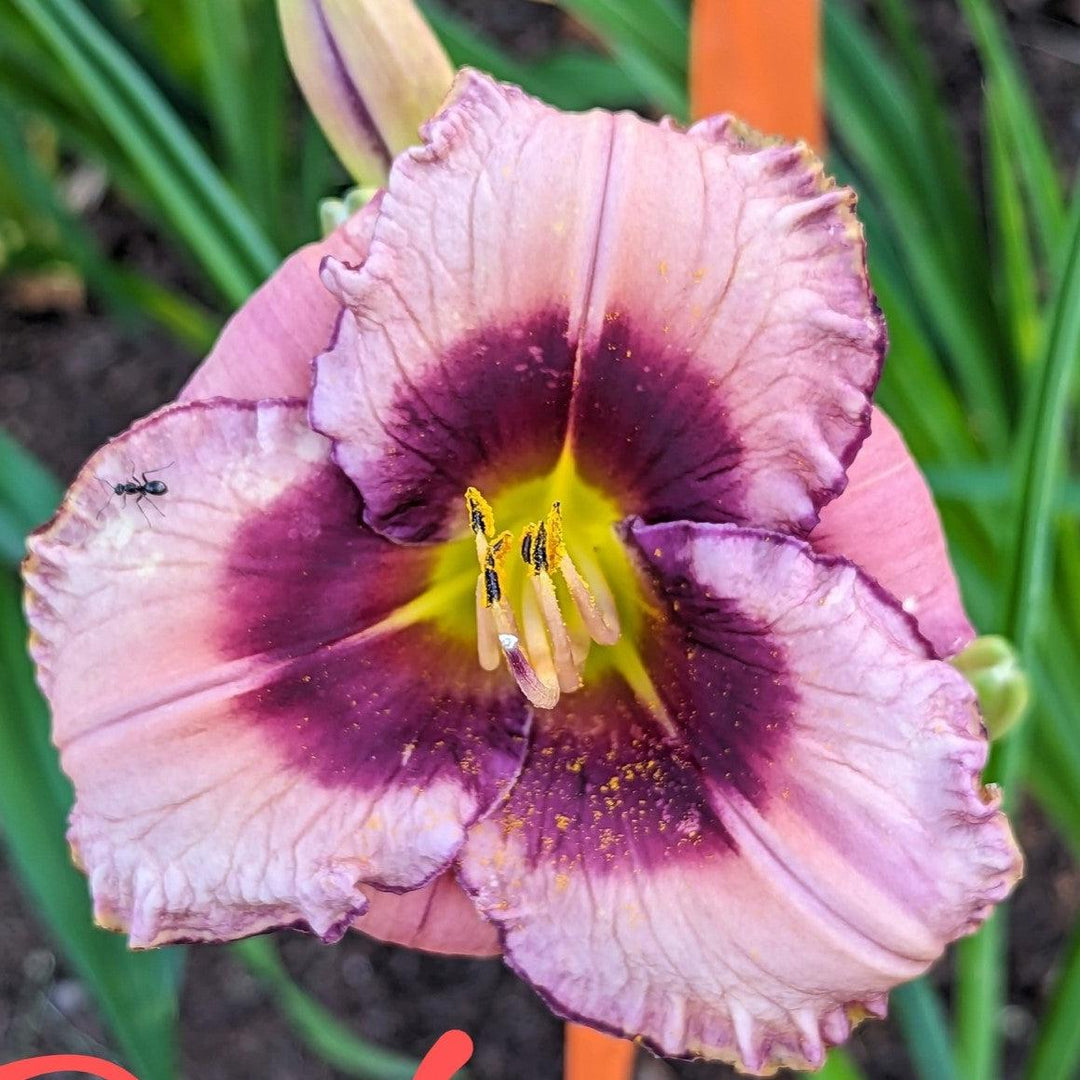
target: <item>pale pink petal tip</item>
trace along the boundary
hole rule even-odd
[[[324,287],[334,298],[341,307],[354,308],[362,276],[358,268],[328,255],[322,261],[319,268],[319,276]]]

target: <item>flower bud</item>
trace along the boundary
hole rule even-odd
[[[278,9],[289,60],[310,107],[342,162],[361,185],[384,184],[394,156],[418,140],[418,127],[438,109],[451,84],[455,70],[433,32],[411,0],[278,0]]]
[[[1030,698],[1029,683],[1011,643],[1003,637],[992,635],[979,637],[951,662],[971,682],[977,693],[990,739],[996,740],[1009,731],[1025,713]]]
[[[372,186],[356,186],[347,190],[341,198],[327,198],[320,201],[318,207],[320,234],[323,238],[327,237],[370,202],[379,189]]]

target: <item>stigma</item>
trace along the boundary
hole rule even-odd
[[[526,525],[516,543],[511,531],[496,532],[493,510],[477,489],[470,486],[465,494],[468,521],[475,539],[479,571],[475,590],[478,659],[484,670],[494,671],[504,662],[524,696],[537,708],[553,709],[561,695],[581,688],[585,663],[592,644],[613,645],[620,639],[620,625],[614,597],[599,565],[588,552],[581,553],[582,569],[571,558],[565,541],[560,503],[554,502],[543,519]]]

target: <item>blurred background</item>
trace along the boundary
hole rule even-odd
[[[381,946],[355,934],[334,949],[295,934],[234,947],[201,947],[130,957],[118,938],[90,929],[84,882],[68,865],[62,830],[68,794],[48,747],[47,720],[27,669],[16,572],[25,532],[47,518],[83,459],[110,436],[176,395],[228,315],[291,249],[318,236],[317,203],[350,185],[302,102],[285,63],[272,0],[0,0],[0,819],[7,857],[0,863],[0,1063],[47,1052],[114,1055],[146,1079],[411,1077],[414,1060],[451,1026],[473,1035],[475,1080],[549,1080],[561,1074],[562,1024],[498,961],[454,961]],[[1080,682],[1080,500],[1071,378],[1080,332],[1080,212],[1070,192],[1080,151],[1080,0],[824,0],[824,83],[831,170],[857,188],[870,240],[870,266],[894,344],[880,396],[926,470],[939,499],[969,609],[980,631],[1004,633],[1015,642],[1034,683],[1035,709],[996,750],[992,770],[1006,782],[1029,870],[1004,915],[895,1000],[890,1020],[863,1025],[831,1076],[874,1080],[1080,1077]],[[474,63],[567,109],[598,105],[687,118],[688,0],[444,0],[421,5],[457,63]],[[726,1068],[640,1061],[640,1077],[719,1080]]]

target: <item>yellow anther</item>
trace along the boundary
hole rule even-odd
[[[549,572],[554,572],[558,570],[565,554],[565,547],[560,503],[555,501],[545,519],[544,526],[547,536],[547,560]]]
[[[494,562],[496,569],[501,573],[504,567],[505,562],[510,553],[513,543],[513,535],[509,530],[505,530],[489,544],[489,556]]]
[[[473,532],[490,540],[494,535],[494,515],[490,505],[475,487],[468,487],[465,493],[465,498],[470,526]]]
[[[528,524],[523,532],[520,550],[523,561],[533,575],[549,572],[552,568],[550,558],[549,541],[546,522]]]
[[[534,564],[533,559],[538,526],[534,523],[530,523],[523,530],[520,548],[521,559],[529,570],[534,573],[538,572]]]
[[[497,605],[502,601],[503,595],[502,583],[504,566],[512,539],[512,533],[505,531],[488,545],[483,563],[484,605],[490,607]]]

